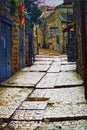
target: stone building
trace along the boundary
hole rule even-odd
[[[77,63],[77,70],[79,74],[80,72],[80,74],[84,80],[85,90],[85,96],[87,100],[87,7],[86,9],[87,5],[87,1],[85,0],[84,1],[80,0],[73,0],[74,9],[74,13],[75,29],[76,31],[75,32],[76,34],[75,41],[77,44],[78,49],[77,54],[78,54]]]
[[[46,25],[46,37],[48,44],[50,48],[56,51],[58,51],[58,53],[64,53],[66,52],[67,36],[67,32],[65,33],[63,33],[63,30],[68,26],[66,25],[72,22],[73,9],[71,4],[69,5],[62,5],[64,4],[57,6],[51,14],[46,16],[45,20],[46,22],[45,21]],[[69,15],[68,19],[69,18],[67,22],[67,17],[68,13]]]

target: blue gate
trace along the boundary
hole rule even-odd
[[[12,72],[12,51],[11,36],[11,26],[9,26],[13,23],[9,23],[10,21],[1,17],[0,18],[0,82],[4,81],[6,79],[11,76]]]
[[[20,26],[20,69],[24,67],[24,31],[22,26]]]

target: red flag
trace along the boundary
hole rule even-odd
[[[24,6],[21,4],[19,4],[19,7],[20,13],[24,14]]]
[[[20,25],[23,25],[25,21],[24,16],[21,16],[20,21]]]
[[[24,15],[24,7],[20,2],[19,6],[20,16],[20,25],[24,24],[25,20]]]

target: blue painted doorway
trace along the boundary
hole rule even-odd
[[[7,79],[7,78],[11,76],[12,72],[12,50],[11,35],[11,25],[6,22],[5,23],[3,18],[1,21],[0,19],[0,82],[2,82]]]

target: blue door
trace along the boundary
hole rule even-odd
[[[12,73],[11,67],[12,69],[11,64],[11,55],[12,57],[11,52],[11,26],[8,24],[2,21],[0,21],[0,82],[4,81],[6,79],[11,76],[11,71]]]
[[[57,39],[58,47],[58,51],[60,54],[60,37],[58,35]]]
[[[24,31],[21,25],[20,30],[20,68],[23,68],[24,66]]]
[[[12,50],[11,37],[11,27],[9,26],[7,26],[6,33],[6,44],[7,42],[6,46],[6,50],[7,54],[6,52],[7,58],[7,78],[11,76],[12,70],[11,72],[12,64]]]

